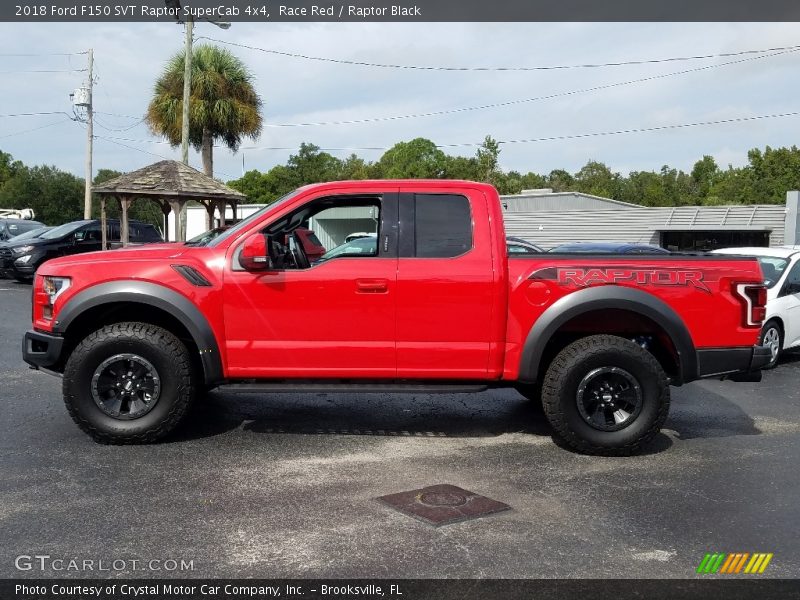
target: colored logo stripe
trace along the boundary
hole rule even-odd
[[[706,553],[696,570],[697,573],[708,574],[738,574],[743,572],[746,574],[759,574],[763,573],[773,557],[773,553]]]

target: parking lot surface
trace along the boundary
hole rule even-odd
[[[314,394],[249,395],[212,393],[180,431],[162,444],[118,447],[95,444],[72,423],[61,401],[60,379],[28,369],[20,359],[20,340],[30,318],[30,287],[0,279],[0,424],[0,577],[116,576],[135,577],[427,577],[691,577],[706,552],[772,552],[774,558],[762,577],[799,577],[800,569],[800,356],[789,355],[758,384],[706,381],[674,389],[671,414],[662,433],[644,455],[627,458],[599,458],[573,454],[553,444],[546,421],[516,392],[503,390],[468,395]],[[436,528],[395,511],[374,498],[436,484],[453,484],[512,506],[508,512]],[[17,570],[16,556],[40,554],[67,560],[124,560],[125,568],[105,572]],[[192,571],[143,571],[138,561],[191,560]]]

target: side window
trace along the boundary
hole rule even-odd
[[[101,230],[99,224],[92,224],[75,232],[75,240],[79,242],[84,242],[88,243],[93,242],[100,242],[101,238]]]
[[[267,225],[261,232],[268,235],[271,244],[269,251],[272,266],[275,270],[308,269],[336,259],[375,257],[396,257],[396,225],[397,195],[370,194],[355,196],[338,196],[319,198]],[[236,253],[233,268],[238,270],[243,268]],[[382,219],[394,220],[395,225],[383,226]],[[384,234],[383,243],[379,244],[379,236],[385,227],[389,233]]]
[[[374,204],[360,204],[351,205],[345,200],[313,214],[296,233],[312,263],[321,262],[335,258],[378,256],[378,238],[380,218],[380,206],[376,200]]]
[[[800,293],[800,261],[797,261],[787,276],[784,288],[788,294],[796,294]]]
[[[466,197],[458,195],[417,194],[415,205],[415,256],[426,258],[449,258],[461,255],[472,249],[472,220],[469,202]]]

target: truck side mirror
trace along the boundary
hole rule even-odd
[[[272,268],[272,262],[268,250],[270,243],[269,236],[260,233],[256,233],[247,238],[242,247],[239,257],[239,262],[244,269],[250,271],[263,271]]]

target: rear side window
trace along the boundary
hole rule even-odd
[[[415,206],[415,256],[426,258],[446,258],[455,257],[463,254],[472,248],[472,222],[469,201],[465,196],[451,195],[417,194]]]

